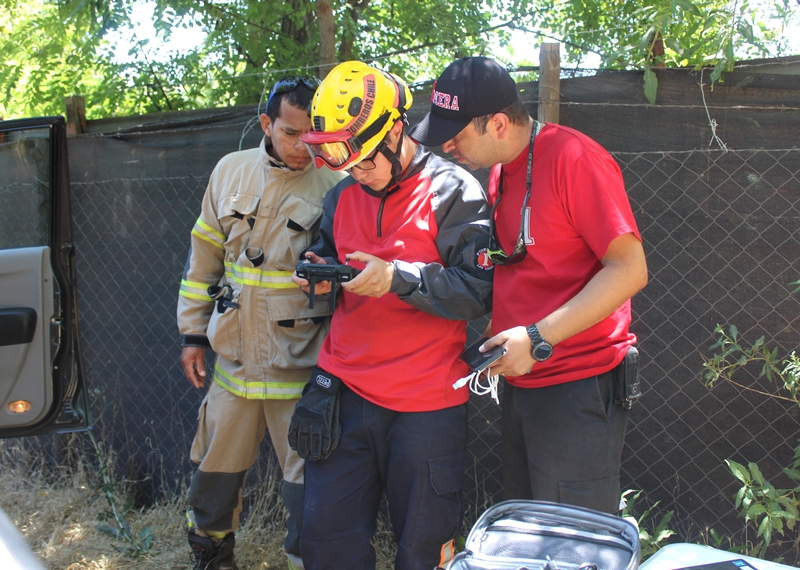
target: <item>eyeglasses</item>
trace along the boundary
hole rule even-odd
[[[380,117],[358,135],[354,135],[346,130],[330,132],[318,131],[310,131],[304,134],[300,138],[306,146],[311,156],[314,157],[317,168],[321,168],[323,164],[334,170],[346,169],[355,165],[361,155],[363,144],[378,134],[382,129],[390,117],[389,111],[383,113]],[[363,168],[367,170],[371,168]]]
[[[306,87],[313,92],[319,87],[320,82],[316,77],[306,76],[291,76],[280,79],[276,82],[271,89],[266,104],[268,106],[273,97],[278,94],[291,92],[297,88],[301,83]]]
[[[498,187],[498,199],[492,207],[490,215],[489,242],[487,249],[487,257],[496,265],[510,265],[523,260],[527,254],[524,232],[529,216],[526,206],[531,197],[531,178],[534,144],[534,140],[539,128],[539,124],[535,123],[532,129],[527,166],[526,185],[526,194],[522,203],[520,227],[514,251],[507,255],[497,241],[494,229],[495,211],[502,198],[503,184],[503,172],[501,171]]]
[[[382,141],[371,154],[351,167],[346,168],[346,170],[350,170],[351,168],[360,170],[365,171],[369,171],[375,169],[376,165],[374,161],[378,154],[386,144],[385,141]]]

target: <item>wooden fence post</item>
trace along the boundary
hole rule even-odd
[[[316,0],[317,15],[319,24],[320,64],[318,76],[320,80],[324,80],[327,75],[336,64],[335,42],[336,24],[334,18],[333,11],[332,0]]]
[[[559,43],[551,42],[542,42],[540,49],[540,67],[538,85],[538,121],[542,123],[548,122],[558,124],[559,120],[560,86],[560,60]]]
[[[75,95],[65,98],[65,103],[67,118],[67,135],[85,134],[86,130],[85,101],[83,97]]]

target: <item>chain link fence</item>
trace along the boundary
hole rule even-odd
[[[176,320],[177,293],[189,245],[189,236],[200,209],[200,201],[208,179],[206,175],[176,178],[121,179],[71,184],[74,238],[78,255],[78,295],[84,365],[95,414],[95,427],[106,440],[113,441],[126,477],[139,482],[140,492],[150,498],[182,487],[190,468],[188,456],[196,425],[197,410],[204,393],[194,389],[184,377],[178,360],[180,353]]]
[[[710,527],[732,536],[743,528],[733,510],[734,480],[723,463],[726,458],[757,462],[767,478],[776,478],[791,461],[793,447],[800,434],[797,406],[722,384],[710,391],[701,380],[703,356],[710,356],[715,324],[736,325],[746,339],[762,336],[783,355],[797,348],[800,304],[789,283],[799,279],[800,149],[781,150],[616,153],[644,240],[651,282],[633,301],[634,331],[639,338],[645,394],[633,408],[623,461],[623,488],[644,489],[647,504],[661,501],[659,509],[677,511],[671,525],[685,540],[695,540]],[[73,220],[78,259],[79,303],[83,352],[88,383],[94,398],[96,430],[113,443],[125,476],[139,482],[145,497],[182,490],[192,469],[188,457],[203,391],[194,390],[183,376],[178,360],[180,351],[175,316],[178,287],[189,244],[189,233],[198,215],[208,173],[190,176],[72,182]],[[499,407],[487,397],[472,396],[470,408],[470,449],[475,462],[470,470],[469,519],[501,498]],[[486,319],[470,323],[469,337],[472,341],[484,330]],[[265,441],[260,464],[266,465],[269,449]],[[741,381],[765,388],[754,376]]]
[[[800,149],[787,150],[703,151],[660,153],[617,153],[646,248],[651,283],[633,300],[634,330],[640,341],[644,365],[641,371],[647,391],[635,407],[624,454],[623,477],[632,486],[646,491],[649,502],[662,501],[660,508],[677,512],[672,524],[684,539],[696,540],[711,528],[729,536],[739,536],[744,524],[733,513],[733,495],[738,486],[723,461],[729,458],[742,463],[757,462],[767,478],[779,485],[790,481],[780,471],[791,464],[792,450],[800,433],[797,406],[723,383],[710,391],[701,379],[703,357],[711,357],[715,325],[736,325],[748,347],[760,336],[783,357],[796,348],[800,326],[800,300],[789,283],[800,278],[800,225]],[[773,393],[774,387],[747,370],[738,380],[747,386]]]

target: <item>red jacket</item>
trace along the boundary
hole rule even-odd
[[[462,404],[468,400],[468,389],[454,390],[451,384],[468,373],[467,367],[458,357],[466,341],[466,321],[484,315],[490,310],[492,270],[479,266],[479,255],[488,243],[488,207],[482,187],[469,173],[420,147],[399,184],[380,194],[360,185],[350,176],[327,194],[319,241],[309,249],[332,262],[344,261],[346,254],[361,251],[394,263],[394,277],[390,292],[381,298],[363,297],[341,290],[329,333],[319,354],[319,366],[340,378],[348,387],[375,404],[397,411],[430,411]]]

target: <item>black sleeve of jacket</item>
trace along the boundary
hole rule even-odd
[[[453,320],[471,320],[489,313],[491,309],[493,270],[478,267],[478,254],[480,250],[488,247],[490,209],[480,183],[466,171],[435,155],[431,155],[426,166],[430,173],[434,200],[435,217],[438,228],[436,243],[445,267],[437,263],[423,264],[395,260],[391,291],[398,294],[401,299],[422,311]]]
[[[303,253],[302,258],[305,259],[305,252],[311,252],[323,258],[329,263],[336,264],[340,263],[334,239],[334,235],[333,226],[335,213],[339,198],[343,190],[354,183],[353,178],[348,176],[340,182],[326,194],[323,205],[323,215],[320,223],[319,236],[317,240]]]

